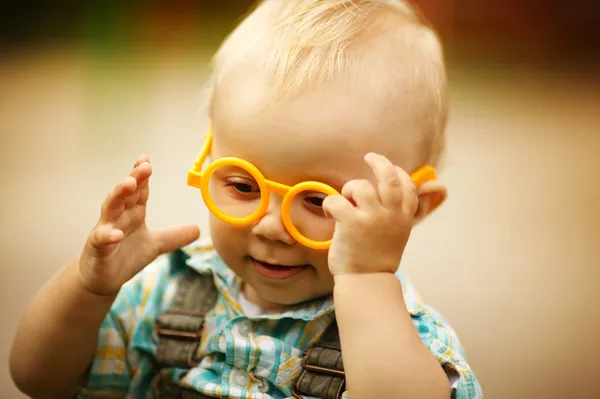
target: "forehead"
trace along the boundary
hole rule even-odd
[[[380,98],[372,85],[327,84],[315,90],[291,96],[265,105],[262,100],[264,83],[257,79],[245,80],[239,84],[227,85],[229,89],[221,89],[215,98],[212,115],[214,134],[213,156],[235,156],[246,159],[259,167],[266,177],[288,183],[309,179],[318,179],[335,186],[357,178],[372,178],[372,173],[363,161],[364,155],[369,152],[383,153],[396,164],[405,168],[409,167],[410,148],[414,148],[409,135],[403,133],[409,128],[404,125],[398,111],[390,113],[390,106]]]
[[[310,180],[322,181],[338,189],[346,182],[358,177],[367,178],[367,174],[362,165],[360,155],[354,156],[350,152],[343,149],[337,150],[329,145],[315,142],[315,135],[310,133],[304,134],[302,140],[296,134],[293,140],[280,140],[281,134],[288,135],[280,131],[256,131],[255,138],[252,137],[254,131],[246,130],[242,133],[237,131],[223,130],[216,130],[213,145],[213,157],[234,156],[247,160],[259,168],[266,178],[290,185],[303,181]]]

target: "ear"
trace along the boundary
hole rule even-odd
[[[414,219],[414,224],[417,224],[430,214],[442,204],[447,199],[448,193],[446,186],[437,180],[424,182],[417,188],[417,192],[419,203]]]

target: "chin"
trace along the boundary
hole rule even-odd
[[[321,293],[315,292],[290,292],[289,287],[278,287],[275,289],[272,287],[262,287],[259,285],[251,284],[259,296],[266,301],[275,304],[283,306],[293,306],[308,302],[331,295],[332,291],[325,291]]]

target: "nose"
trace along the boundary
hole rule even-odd
[[[273,241],[278,241],[288,245],[292,245],[296,243],[295,239],[289,234],[283,223],[281,216],[281,207],[282,199],[279,195],[271,194],[268,209],[264,216],[256,222],[252,229],[252,233],[266,240]]]

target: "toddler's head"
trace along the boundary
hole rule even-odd
[[[373,174],[363,160],[367,152],[381,153],[410,174],[426,164],[436,166],[443,149],[446,118],[446,80],[441,47],[435,34],[406,2],[394,0],[265,0],[250,13],[225,41],[214,58],[214,73],[211,83],[210,114],[213,136],[211,158],[236,157],[249,161],[268,179],[291,186],[303,181],[317,181],[325,183],[340,191],[345,182],[355,179],[375,180]],[[284,227],[281,216],[282,197],[272,192],[268,212],[254,224],[241,227],[226,223],[211,214],[211,234],[215,247],[225,261],[244,281],[244,291],[250,299],[266,308],[294,304],[329,294],[333,288],[333,280],[327,266],[327,251],[311,249],[299,244]],[[297,218],[302,229],[318,238],[331,236],[333,221],[322,214],[320,207],[322,197],[316,194],[302,197]],[[215,175],[230,200],[248,204],[260,197],[253,177],[233,167]],[[418,217],[428,214],[428,196],[442,193],[444,189],[438,182],[421,189]]]

